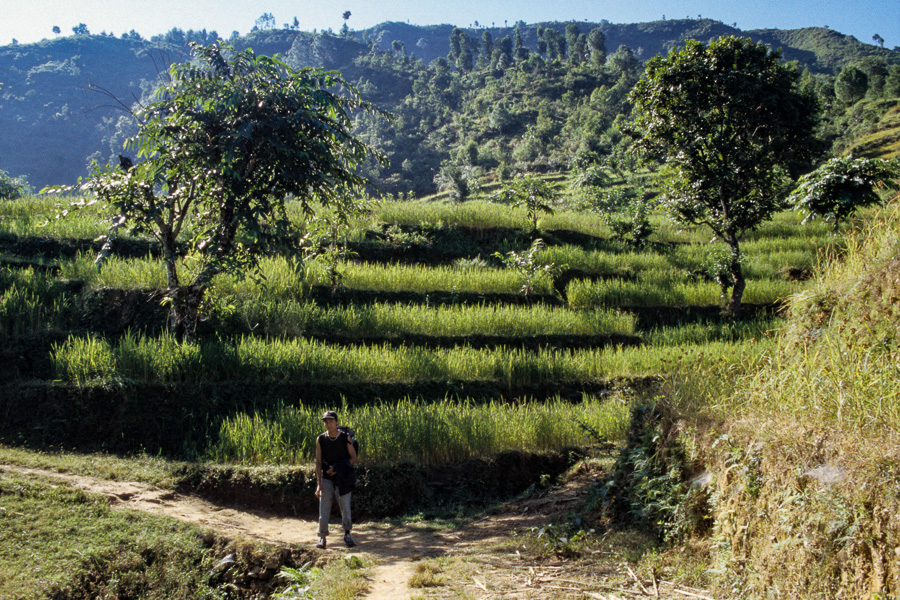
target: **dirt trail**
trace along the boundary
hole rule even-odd
[[[334,519],[328,549],[320,552],[355,553],[372,558],[375,565],[369,576],[368,600],[408,600],[414,593],[408,585],[417,560],[424,558],[459,554],[480,556],[492,544],[509,539],[511,534],[565,515],[574,508],[586,489],[585,482],[594,479],[595,474],[585,473],[541,496],[506,505],[498,514],[483,518],[457,530],[437,532],[418,524],[389,525],[381,523],[361,523],[354,526],[354,537],[358,545],[352,550],[345,548],[338,530],[338,519]],[[239,507],[221,506],[191,495],[180,494],[142,483],[113,481],[11,465],[0,465],[0,473],[7,471],[57,482],[107,497],[113,509],[130,509],[177,518],[231,536],[245,536],[276,544],[312,547],[317,540],[317,524],[313,519],[289,518]],[[572,598],[572,590],[579,592],[576,597],[616,600],[638,596],[662,598],[695,598],[713,600],[700,590],[663,582],[643,585],[623,561],[613,559],[592,563],[589,569],[595,581],[591,592],[567,578],[573,576],[571,563],[534,565],[534,560],[507,554],[483,562],[479,577],[461,585],[475,589],[480,599],[527,599]],[[631,579],[628,590],[621,587],[626,567]],[[499,586],[501,580],[514,583],[518,589]]]

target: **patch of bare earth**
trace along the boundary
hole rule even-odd
[[[504,505],[495,513],[456,530],[438,530],[416,523],[393,525],[375,522],[354,525],[354,537],[358,545],[353,550],[345,549],[334,518],[327,552],[354,553],[374,559],[366,599],[370,600],[403,600],[411,598],[509,599],[552,600],[569,598],[611,600],[640,597],[656,598],[709,599],[709,593],[669,582],[638,577],[616,550],[595,550],[573,559],[541,558],[516,543],[533,528],[562,520],[579,506],[592,483],[603,474],[596,469],[584,468],[569,477],[566,482],[533,497]],[[233,537],[245,536],[278,545],[313,546],[317,539],[315,520],[270,514],[245,507],[221,506],[192,495],[181,494],[142,483],[109,480],[3,464],[0,469],[53,481],[107,497],[113,509],[129,509],[176,518]],[[431,560],[456,565],[430,586],[410,588],[417,563]]]

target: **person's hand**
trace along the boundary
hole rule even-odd
[[[317,487],[315,493],[315,497],[317,498],[321,498],[323,491],[321,485],[317,485]]]
[[[336,474],[336,472],[333,467],[332,465],[331,468],[330,466],[327,472],[326,470],[326,474],[332,476]]]

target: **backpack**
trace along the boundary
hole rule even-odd
[[[336,428],[340,431],[347,434],[348,438],[354,449],[357,455],[357,459],[359,456],[359,444],[355,437],[355,431],[349,427],[345,425],[340,425]]]

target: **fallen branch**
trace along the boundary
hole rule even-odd
[[[650,593],[633,571],[630,566],[626,565],[626,569],[631,576],[639,586],[644,594],[649,596]]]
[[[691,597],[698,598],[702,600],[714,600],[713,598],[706,596],[686,591],[675,588],[673,588],[673,591],[680,594]]]
[[[540,589],[556,589],[582,592],[585,591],[581,588],[566,586],[542,585]]]
[[[659,583],[672,586],[673,590],[676,592],[687,596],[699,598],[702,600],[714,600],[713,598],[700,594],[703,590],[698,589],[668,581],[662,580]],[[684,589],[678,589],[679,587]]]

